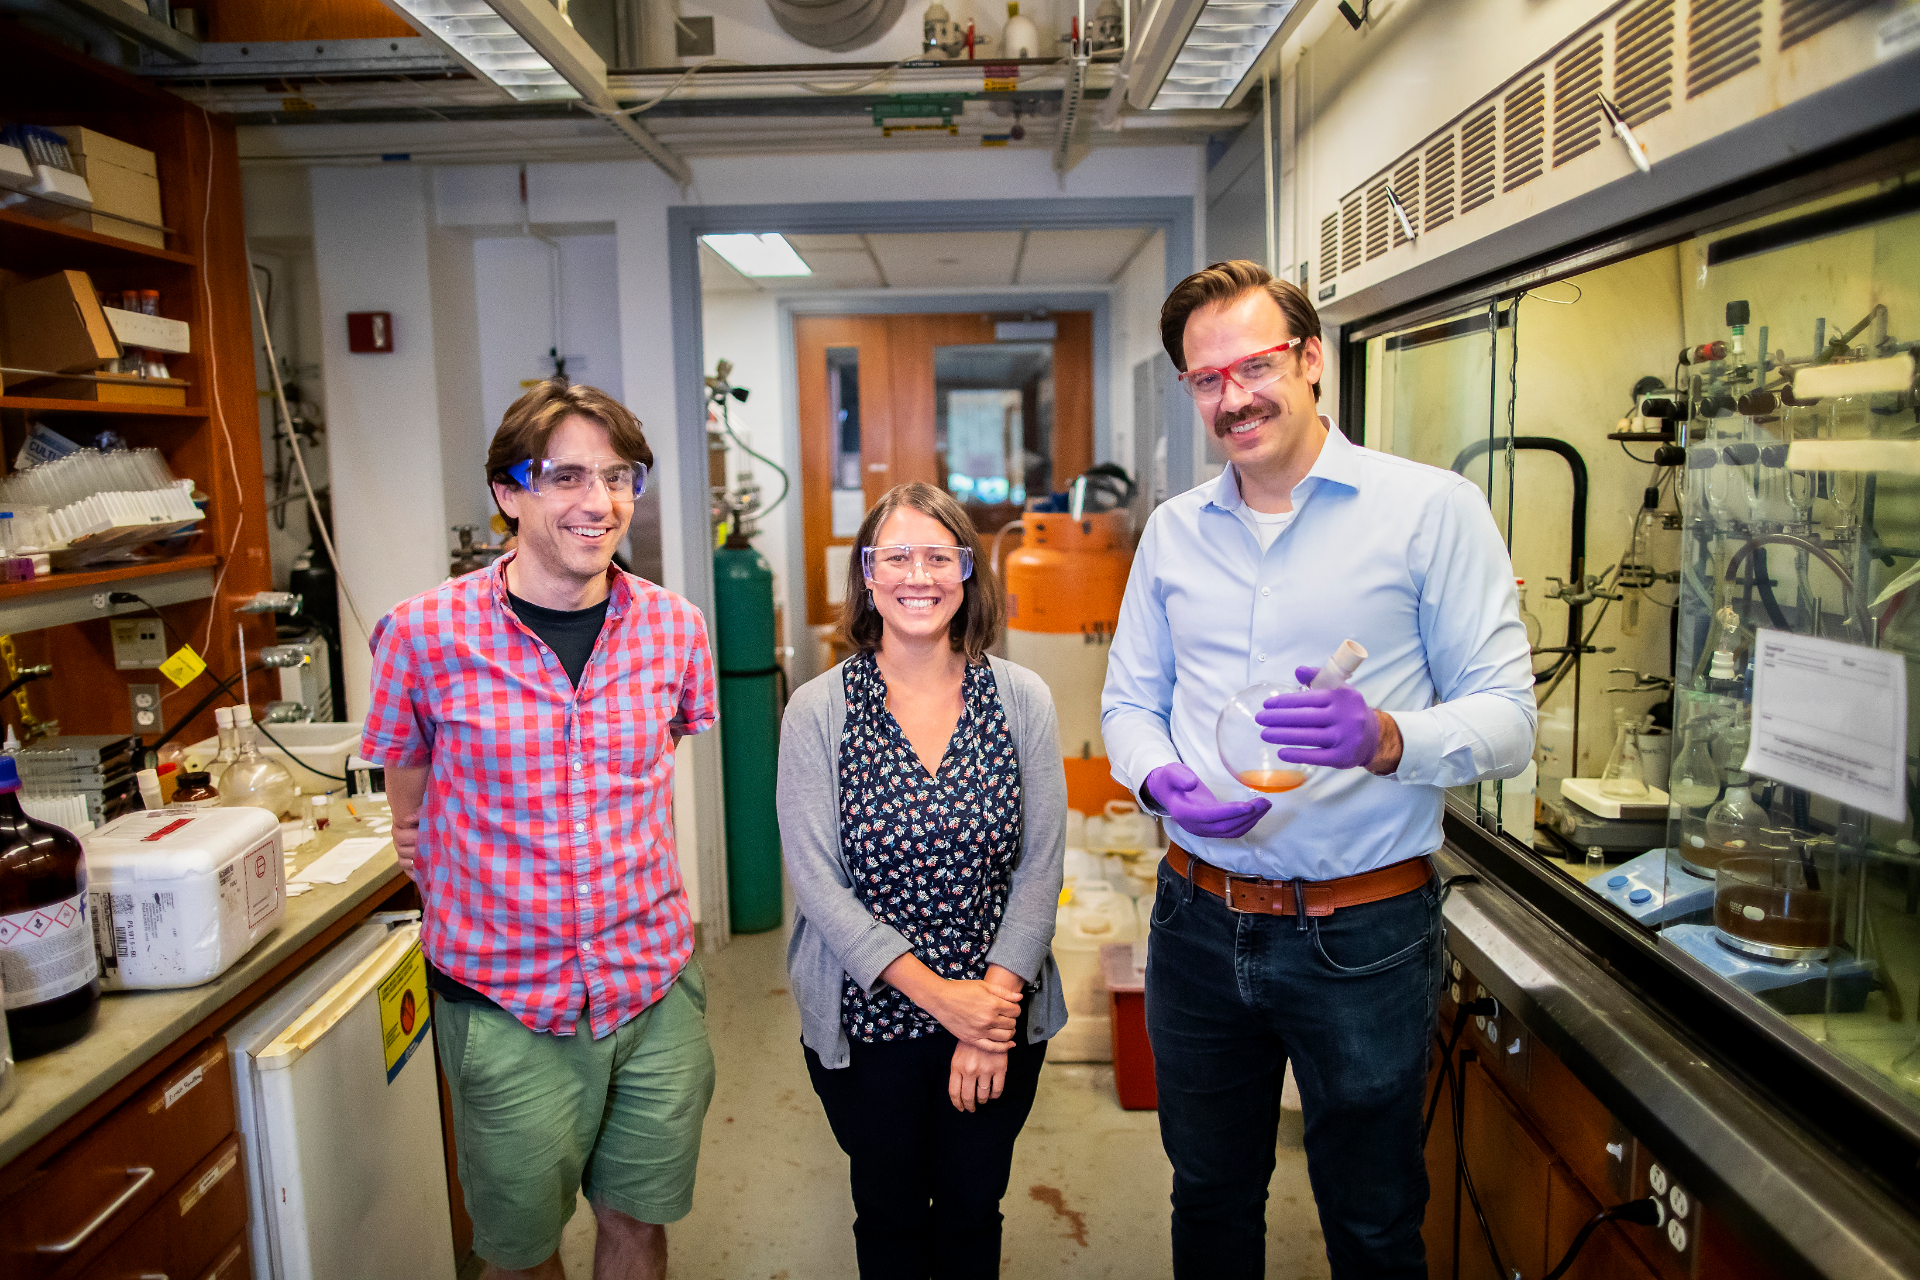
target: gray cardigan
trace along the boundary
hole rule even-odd
[[[797,901],[796,920],[788,952],[790,983],[802,1017],[802,1039],[831,1070],[849,1063],[849,1044],[840,1019],[843,972],[870,993],[879,989],[882,970],[911,948],[900,932],[876,919],[854,894],[840,839],[838,786],[839,750],[846,713],[844,671],[838,665],[796,690],[784,714],[778,762],[777,804],[785,865]],[[1059,975],[1050,948],[1063,872],[1067,796],[1055,711],[1047,685],[1030,670],[990,657],[998,693],[1013,734],[1022,777],[1022,846],[1014,865],[1008,901],[988,958],[1034,986],[1028,1014],[1028,1042],[1049,1039],[1065,1025],[1067,1014]]]

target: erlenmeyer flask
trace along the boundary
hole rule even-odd
[[[1722,771],[1716,763],[1711,748],[1711,732],[1707,721],[1701,719],[1687,725],[1683,733],[1681,751],[1671,764],[1668,791],[1673,803],[1686,808],[1699,808],[1711,805],[1720,797]]]
[[[1645,799],[1648,795],[1637,739],[1637,727],[1632,718],[1622,710],[1616,712],[1616,731],[1614,745],[1601,779],[1600,790],[1604,796],[1626,800]]]

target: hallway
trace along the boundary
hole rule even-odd
[[[675,1280],[834,1280],[855,1275],[846,1164],[808,1082],[798,1046],[798,1014],[786,988],[785,930],[737,938],[719,955],[701,954],[709,978],[711,1035],[717,1060],[718,1087],[707,1119],[694,1212],[669,1232]],[[1153,1113],[1122,1111],[1114,1098],[1110,1067],[1049,1063],[1017,1152],[1006,1201],[1002,1275],[1070,1280],[1148,1280],[1170,1274],[1166,1195],[1170,1176]],[[1279,1163],[1271,1190],[1267,1275],[1278,1280],[1320,1280],[1328,1271],[1299,1144],[1298,1113],[1284,1111]],[[567,1230],[561,1255],[573,1280],[590,1277],[594,1223],[583,1202]]]

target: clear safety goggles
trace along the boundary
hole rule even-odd
[[[1180,383],[1194,401],[1205,403],[1216,401],[1223,397],[1229,382],[1250,394],[1269,385],[1280,377],[1287,367],[1286,355],[1302,345],[1305,339],[1295,338],[1265,350],[1242,357],[1227,366],[1196,368],[1179,374]]]
[[[602,456],[557,456],[525,460],[507,469],[507,473],[523,488],[539,496],[580,497],[591,491],[596,475],[614,499],[631,499],[644,492],[647,473],[645,465],[624,459]]]
[[[889,586],[904,583],[921,571],[931,583],[950,585],[960,583],[971,576],[973,566],[972,551],[966,547],[922,544],[897,544],[865,547],[862,551],[862,565],[865,577],[877,585]]]

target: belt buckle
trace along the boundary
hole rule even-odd
[[[1255,912],[1237,906],[1233,897],[1233,887],[1236,879],[1254,879],[1255,877],[1238,876],[1234,873],[1222,869],[1224,880],[1224,887],[1223,898],[1231,913],[1239,914],[1255,914]]]

